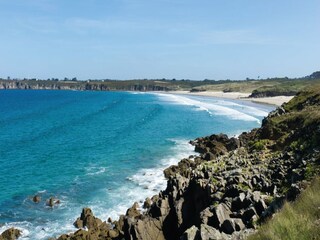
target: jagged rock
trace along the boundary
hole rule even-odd
[[[78,228],[81,228],[86,227],[89,229],[98,229],[98,228],[102,223],[102,221],[98,218],[94,217],[94,216],[91,209],[89,208],[83,208],[80,218],[79,218],[74,222],[74,226]]]
[[[226,219],[221,226],[221,230],[225,233],[227,234],[231,234],[236,231],[235,225],[233,220],[232,222],[232,219]]]
[[[246,210],[244,212],[242,216],[242,219],[244,223],[249,223],[253,216],[255,216],[257,214],[254,208],[255,207],[251,207]]]
[[[210,225],[214,226],[212,227],[220,228],[222,224],[225,220],[229,218],[230,214],[232,213],[226,204],[222,203],[220,204],[219,204],[215,207],[214,207],[212,211],[213,215],[210,219]]]
[[[226,219],[221,226],[221,230],[225,233],[227,234],[231,234],[236,231],[239,231],[245,228],[245,226],[242,221],[242,220],[238,218],[234,219],[235,218],[228,218],[230,219]]]
[[[119,231],[113,229],[109,230],[108,234],[109,236],[109,237],[113,238],[117,238],[119,235]]]
[[[203,224],[208,224],[208,220],[213,216],[213,213],[211,212],[209,207],[207,207],[207,208],[200,212],[200,222]]]
[[[141,215],[141,214],[139,210],[137,209],[139,206],[140,205],[136,202],[135,202],[132,207],[127,210],[126,215],[127,216],[136,218],[134,217],[137,217]]]
[[[142,220],[139,219],[135,222],[131,222],[128,218],[126,223],[127,227],[125,235],[125,239],[132,239],[145,240],[149,239],[160,240],[165,240],[165,238],[164,234],[162,230],[162,223],[158,220],[154,218],[146,218]]]
[[[49,201],[48,199],[47,201],[47,205],[51,207],[55,206],[54,205],[54,201],[55,202],[53,197],[50,197]]]
[[[13,228],[10,228],[6,230],[0,235],[0,240],[14,240],[18,239],[21,235],[21,231],[17,229]]]
[[[77,228],[83,228],[84,227],[83,223],[83,219],[82,221],[79,217],[74,223],[74,226]]]
[[[225,197],[229,197],[234,198],[238,196],[239,196],[240,193],[238,188],[237,185],[230,185],[232,186],[228,186],[225,191],[224,196]]]
[[[41,197],[39,195],[35,195],[32,199],[33,202],[38,203],[41,201]]]
[[[199,229],[195,226],[193,226],[191,227],[185,231],[181,237],[180,236],[180,240],[201,240],[200,235]]]
[[[61,235],[60,238],[59,236],[57,240],[70,240],[70,236],[66,234]]]
[[[145,209],[149,209],[151,207],[152,203],[151,199],[150,199],[148,196],[144,202],[143,207]]]
[[[258,203],[261,198],[261,193],[258,191],[254,191],[252,194],[252,201],[257,203],[257,201]]]
[[[245,227],[245,226],[242,220],[243,219],[238,218],[234,218],[233,220],[234,222],[236,231],[240,231],[246,228]]]
[[[203,156],[203,159],[207,161],[213,160],[215,157],[215,155],[213,153],[209,152],[207,154],[206,152]]]
[[[244,209],[250,206],[252,202],[249,196],[248,198],[245,193],[239,193],[239,196],[233,199],[231,205],[231,207],[232,211],[236,212],[242,209]]]
[[[174,176],[175,176],[175,174],[179,172],[179,167],[175,165],[171,166],[165,169],[164,171],[164,175],[166,179],[169,179],[169,177]]]
[[[163,199],[160,199],[152,205],[149,211],[152,217],[157,218],[157,217],[166,216],[169,212],[170,210],[170,206],[167,198]]]
[[[60,200],[58,199],[53,198],[55,197],[50,197],[46,202],[47,206],[54,207],[54,205],[59,204],[60,204]]]
[[[223,233],[222,233],[218,230],[212,227],[205,224],[201,224],[200,229],[200,234],[201,240],[223,240],[227,239],[227,236]]]
[[[259,201],[254,204],[254,207],[256,211],[259,216],[267,209],[267,205],[265,204],[264,200],[260,199]]]

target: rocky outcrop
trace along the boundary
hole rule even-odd
[[[177,166],[171,166],[163,171],[167,180],[167,188],[151,198],[147,198],[142,207],[137,203],[127,210],[126,214],[110,224],[101,221],[94,217],[90,209],[85,209],[75,223],[75,227],[82,228],[72,235],[63,235],[59,239],[159,239],[245,239],[250,233],[254,232],[257,225],[273,214],[280,208],[285,200],[294,200],[299,193],[306,187],[310,178],[320,172],[320,129],[319,105],[320,95],[310,93],[303,95],[273,112],[263,122],[262,127],[240,135],[239,138],[228,138],[225,134],[213,135],[197,139],[191,142],[199,154],[180,161]]]
[[[18,239],[21,235],[21,231],[17,229],[13,228],[10,228],[6,230],[0,235],[0,240],[14,240]]]

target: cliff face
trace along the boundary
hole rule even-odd
[[[113,81],[105,82],[92,82],[76,81],[72,82],[72,81],[67,82],[63,81],[38,81],[28,80],[24,81],[12,80],[0,80],[0,89],[22,89],[27,90],[25,89],[44,90],[80,90],[107,91],[111,90],[134,91],[166,91],[171,90],[170,88],[161,83],[158,84],[154,82],[139,81],[137,82],[134,81],[130,82]]]

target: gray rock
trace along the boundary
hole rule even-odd
[[[222,233],[218,230],[212,227],[205,224],[201,224],[200,229],[200,235],[202,240],[223,240],[227,239],[227,236],[223,233]]]
[[[222,223],[221,228],[222,231],[227,234],[231,234],[236,231],[236,228],[233,220],[229,218],[230,219],[227,219]]]
[[[235,232],[235,231],[239,231],[245,228],[245,225],[244,225],[242,220],[238,218],[228,218],[230,219],[226,219],[222,225],[221,228],[222,231],[227,234],[231,234]]]
[[[253,216],[255,216],[257,214],[254,208],[255,207],[251,207],[246,210],[244,212],[242,216],[242,218],[243,222],[247,224],[248,223],[249,223]]]
[[[199,229],[195,226],[193,226],[191,227],[184,232],[183,234],[180,238],[180,240],[200,240],[201,238],[200,239],[200,234]]]
[[[213,213],[211,212],[209,207],[206,208],[202,211],[200,213],[200,222],[203,224],[208,224],[208,220],[213,216]]]
[[[214,207],[212,211],[213,215],[210,220],[210,225],[214,226],[212,227],[220,228],[222,224],[225,220],[229,218],[230,214],[232,213],[226,204],[222,203]]]

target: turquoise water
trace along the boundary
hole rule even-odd
[[[40,91],[27,91],[12,90],[0,92],[0,232],[12,225],[23,230],[23,239],[44,239],[74,230],[72,223],[80,215],[82,207],[91,207],[95,215],[105,220],[110,216],[114,219],[135,201],[143,201],[145,197],[153,195],[167,186],[161,170],[194,153],[188,141],[197,137],[215,133],[225,132],[230,135],[235,135],[259,126],[261,120],[273,107],[245,102],[209,98],[147,93],[143,94],[123,92]],[[61,203],[53,208],[47,207],[45,201],[52,196],[60,199]],[[38,204],[33,203],[30,197],[38,193],[43,200]]]

